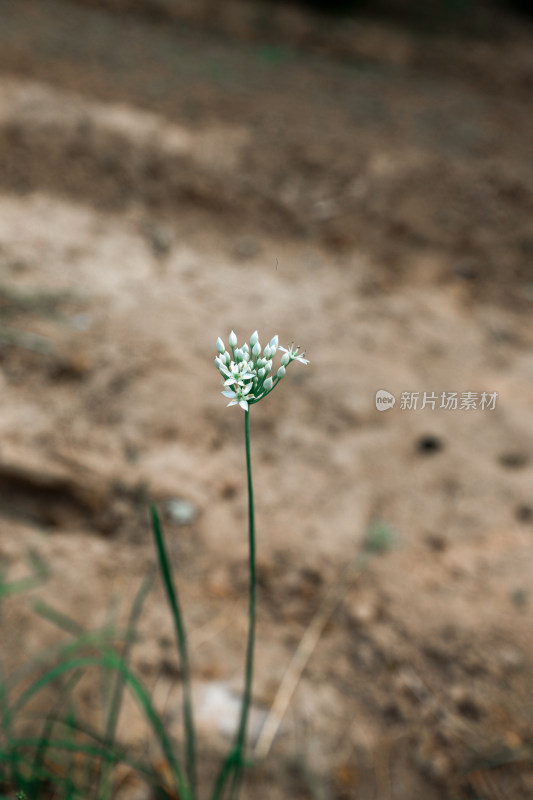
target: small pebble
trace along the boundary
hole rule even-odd
[[[517,647],[510,646],[501,650],[499,654],[499,660],[502,667],[506,672],[512,671],[513,672],[520,671],[526,661],[524,655]]]
[[[149,244],[150,244],[153,254],[158,258],[162,258],[167,256],[171,249],[173,238],[172,232],[170,228],[161,224],[157,224],[149,227],[147,232]]]
[[[498,458],[500,464],[505,467],[511,469],[519,469],[525,467],[529,462],[529,458],[527,453],[519,451],[513,451],[500,454]]]
[[[448,545],[448,541],[445,536],[437,533],[428,533],[425,538],[425,541],[429,549],[435,552],[442,552],[447,549]]]
[[[516,508],[515,512],[515,516],[518,521],[524,523],[529,523],[533,521],[533,507],[529,505],[525,504],[521,504]]]
[[[416,443],[416,449],[420,454],[427,455],[432,455],[443,450],[443,443],[436,435],[430,434],[425,434],[418,439]]]
[[[253,258],[258,252],[260,248],[258,242],[255,238],[248,236],[240,238],[236,243],[234,252],[236,257],[241,260],[247,260]]]
[[[517,607],[524,607],[528,602],[529,598],[529,594],[528,590],[522,587],[518,587],[512,592],[511,597],[513,604]]]
[[[179,525],[187,525],[192,523],[197,517],[199,512],[197,506],[190,501],[179,499],[171,499],[166,502],[165,509],[168,515],[172,521]]]

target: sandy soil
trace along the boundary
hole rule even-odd
[[[321,23],[286,8],[283,44],[242,23],[238,5],[229,4],[218,30],[190,21],[147,18],[58,0],[0,2],[0,513],[0,560],[12,580],[28,574],[27,553],[36,553],[51,570],[45,586],[3,603],[3,653],[8,671],[58,638],[57,629],[34,614],[31,603],[38,597],[94,629],[115,613],[121,621],[154,557],[147,512],[150,497],[161,507],[187,619],[205,784],[229,743],[241,685],[246,629],[247,543],[242,411],[225,407],[213,361],[217,336],[278,335],[305,347],[311,365],[294,364],[272,396],[252,410],[252,440],[258,528],[259,618],[251,745],[255,743],[305,632],[320,632],[271,747],[247,778],[246,798],[423,800],[532,797],[533,688],[531,614],[533,509],[532,140],[533,31],[504,17],[499,34],[462,40],[422,36],[361,20],[351,51],[342,24],[330,22],[318,40],[301,33]],[[157,584],[146,603],[133,660],[178,740],[181,736],[179,668],[162,588]],[[139,712],[128,702],[120,731],[123,739],[159,759]],[[90,680],[79,698],[85,714],[99,724],[97,696]],[[393,392],[397,404],[387,412],[376,410],[376,391]],[[116,797],[147,797],[129,775]],[[418,409],[402,408],[402,394],[419,392]],[[442,394],[458,393],[459,408],[440,408]],[[179,520],[171,501],[187,501],[190,519]],[[477,408],[460,408],[466,393],[475,393]],[[495,394],[495,407],[480,408],[483,393]]]

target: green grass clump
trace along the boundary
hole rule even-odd
[[[116,741],[116,732],[124,691],[129,690],[140,705],[169,765],[177,787],[181,779],[181,772],[168,734],[143,685],[129,668],[130,651],[137,638],[137,627],[141,610],[154,579],[150,576],[142,584],[133,603],[126,629],[121,631],[110,626],[94,631],[88,630],[67,615],[42,602],[34,602],[34,611],[69,634],[69,640],[40,654],[9,676],[5,674],[0,660],[0,793],[14,792],[28,800],[64,798],[70,800],[107,800],[113,795],[112,774],[116,764],[127,764],[151,786],[157,796],[168,797],[168,790],[159,774],[151,765],[133,757]],[[93,730],[78,717],[74,690],[87,671],[93,667],[101,672],[103,684],[107,686],[103,731]],[[39,724],[40,732],[30,736],[21,731],[32,721],[32,729],[36,729],[36,718],[28,710],[32,700],[51,688],[55,689],[56,698]],[[44,579],[41,573],[10,584],[4,574],[0,588],[0,597],[20,592],[33,587]]]

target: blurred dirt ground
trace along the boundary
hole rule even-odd
[[[88,627],[102,626],[111,613],[123,619],[143,577],[155,560],[146,508],[151,497],[162,509],[189,628],[205,785],[228,746],[241,685],[246,629],[247,543],[242,411],[225,407],[213,362],[216,336],[251,335],[301,343],[312,363],[292,366],[279,388],[251,414],[258,531],[259,613],[252,739],[256,739],[305,631],[321,631],[269,753],[247,777],[245,796],[264,799],[445,800],[529,798],[533,795],[533,650],[530,588],[533,569],[533,213],[533,29],[503,14],[475,33],[422,34],[369,20],[326,21],[290,7],[226,3],[214,19],[208,3],[173,6],[183,13],[143,15],[111,4],[0,0],[0,560],[12,580],[28,574],[27,553],[37,553],[52,573],[43,588],[3,602],[2,652],[8,671],[58,638],[57,630],[32,612],[30,601],[41,598]],[[145,607],[133,660],[175,736],[180,738],[180,674],[162,588],[156,586]],[[139,712],[128,702],[120,730],[123,740],[158,759]],[[476,393],[477,409],[439,409],[442,392]],[[98,699],[90,679],[78,699],[89,720],[99,724]],[[386,414],[375,409],[377,390],[392,391],[398,403]],[[116,797],[147,797],[126,775]],[[420,392],[418,410],[401,409],[402,392]],[[497,393],[495,409],[479,407],[482,392]],[[438,399],[421,409],[424,391]]]

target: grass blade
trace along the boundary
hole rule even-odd
[[[134,642],[137,626],[144,603],[153,584],[153,575],[147,575],[136,595],[131,609],[126,632],[126,641],[122,655],[123,663],[128,666],[132,646]],[[122,702],[124,685],[120,673],[116,673],[113,693],[111,697],[105,732],[106,747],[113,748],[115,740],[117,726]],[[100,777],[98,789],[96,796],[102,800],[108,800],[111,794],[111,771],[105,763]]]
[[[58,697],[51,712],[47,715],[35,755],[31,774],[33,783],[36,779],[38,770],[42,764],[50,741],[53,727],[57,720],[54,716],[58,708],[64,705],[66,696],[70,694],[72,690],[82,677],[84,670],[81,669],[76,671],[70,676]]]
[[[74,740],[75,718],[75,713],[73,704],[71,702],[67,715],[67,730],[68,738],[66,743],[70,752],[70,756],[67,767],[66,774],[66,779],[65,800],[73,800],[76,794],[75,787],[75,780],[76,762],[75,757],[79,750],[74,751],[76,744]]]
[[[47,579],[49,575],[49,571],[46,564],[36,553],[30,552],[27,558],[32,572],[29,576],[15,580],[9,583],[5,572],[0,572],[0,599],[30,590],[42,585]]]
[[[114,755],[115,763],[122,763],[128,765],[135,771],[150,785],[156,790],[161,781],[161,775],[154,767],[130,755],[127,750],[115,743],[112,748],[107,747],[105,736],[85,723],[76,722],[76,729],[90,739],[94,740],[98,744],[107,752]],[[65,719],[57,719],[56,721],[61,724],[65,724]]]
[[[33,658],[29,663],[25,664],[9,676],[6,682],[8,689],[25,679],[38,668],[45,669],[50,662],[67,660],[85,649],[90,647],[99,651],[113,643],[127,640],[128,634],[124,631],[119,631],[112,637],[109,632],[87,631],[79,636],[76,640],[68,644],[54,645]]]
[[[34,612],[54,624],[63,631],[75,636],[79,636],[85,634],[87,629],[71,617],[56,609],[40,599],[35,601],[32,605]]]
[[[156,734],[167,762],[174,776],[180,800],[192,800],[192,796],[188,781],[186,780],[174,755],[171,742],[161,719],[153,706],[147,693],[142,684],[119,657],[109,652],[98,656],[86,656],[64,661],[50,670],[29,686],[11,707],[10,712],[11,716],[18,713],[27,703],[34,696],[48,685],[67,672],[88,666],[97,666],[117,670],[128,685]]]
[[[151,515],[153,531],[158,555],[160,568],[175,626],[183,681],[183,705],[186,740],[186,758],[187,772],[192,792],[192,798],[196,797],[197,779],[196,774],[195,736],[193,719],[189,664],[188,660],[185,629],[180,609],[177,591],[174,585],[159,519],[155,506],[151,504]]]

